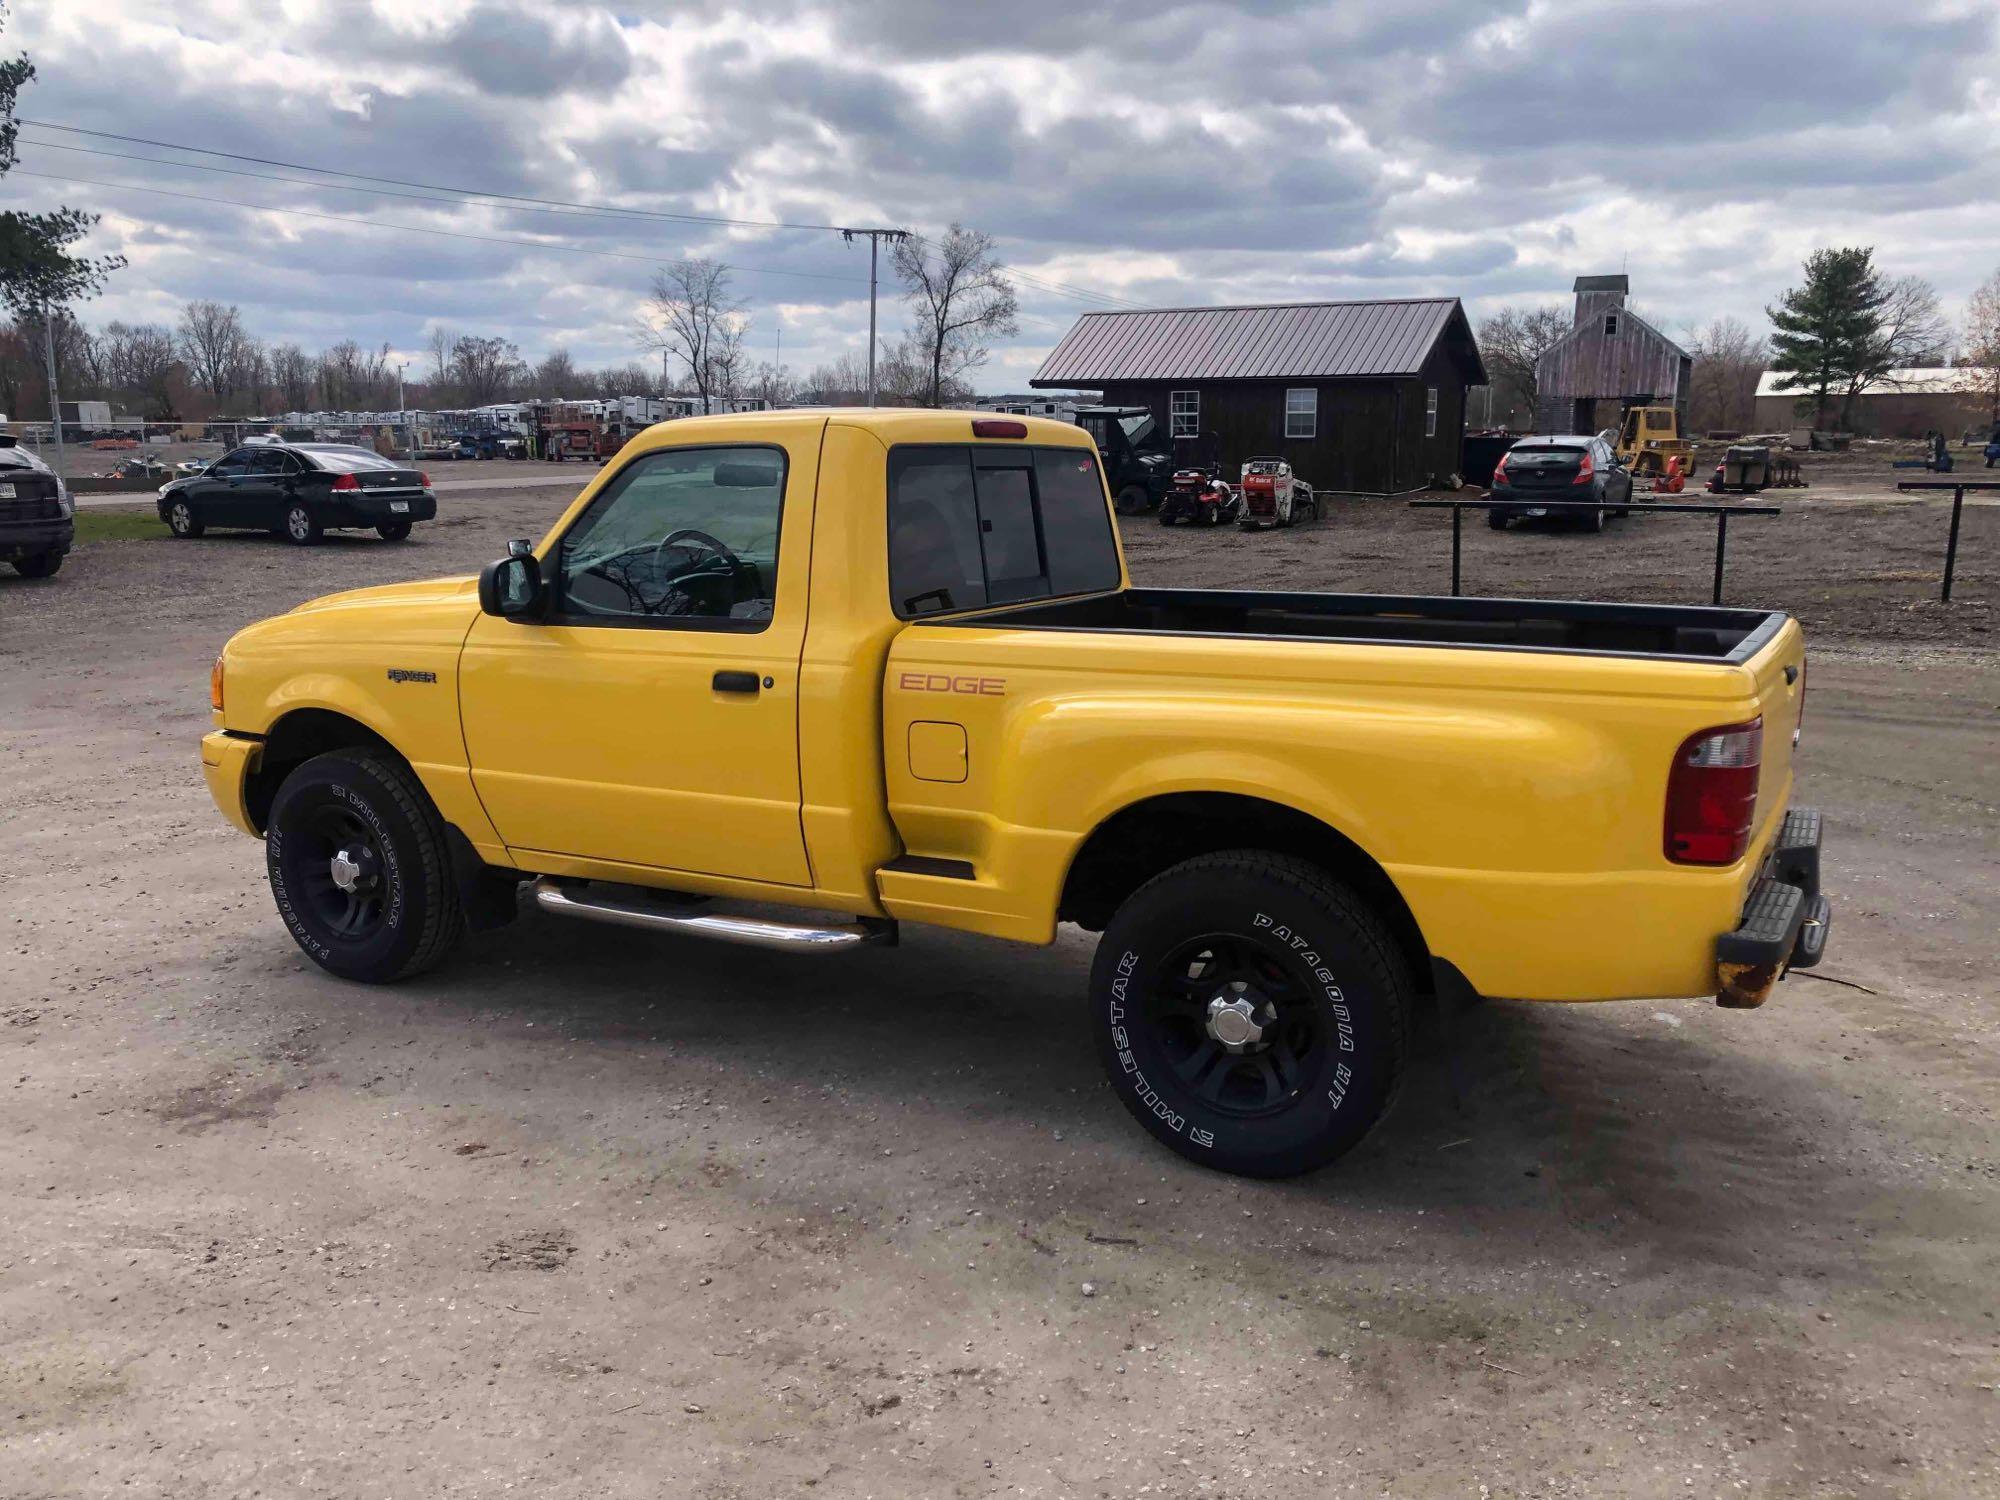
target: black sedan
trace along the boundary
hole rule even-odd
[[[159,489],[158,514],[178,538],[196,538],[210,528],[265,530],[288,537],[295,544],[310,545],[329,529],[373,529],[386,541],[406,539],[414,522],[434,519],[437,505],[427,474],[361,447],[326,443],[251,444],[231,451],[199,474],[171,482]]]
[[[1503,529],[1512,518],[1548,518],[1569,521],[1595,532],[1602,529],[1606,515],[1625,516],[1634,500],[1632,474],[1620,465],[1612,447],[1599,436],[1537,436],[1516,441],[1496,466],[1490,486],[1490,500],[1520,502],[1488,509],[1488,520],[1493,529]],[[1596,503],[1590,510],[1560,508],[1564,503]]]

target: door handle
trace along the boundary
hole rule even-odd
[[[712,678],[712,686],[714,691],[755,695],[760,691],[760,679],[756,672],[721,670],[715,672]]]

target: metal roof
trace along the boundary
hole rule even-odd
[[[1457,298],[1437,298],[1169,309],[1086,313],[1039,367],[1030,386],[1090,386],[1121,381],[1415,376],[1454,319],[1466,327]]]

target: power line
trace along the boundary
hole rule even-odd
[[[658,265],[660,256],[594,249],[557,242],[487,235],[406,224],[401,222],[332,214],[296,208],[254,203],[205,195],[34,171],[16,167],[12,175],[133,192],[319,220],[542,250],[595,256]],[[850,285],[866,284],[864,278],[739,265],[731,261],[729,269],[750,274],[783,276],[839,282]]]
[[[44,141],[26,142],[56,149],[221,174],[355,192],[372,191],[391,196],[449,204],[488,199],[496,206],[566,217],[598,215],[650,221],[794,231],[843,232],[847,226],[687,214],[468,189],[365,174],[17,117],[20,124],[95,138],[333,177],[377,186],[362,188],[237,170],[195,162],[179,162]],[[1083,301],[1132,308],[1144,305],[1123,298],[1009,268],[1011,276],[1048,293]],[[389,192],[389,188],[422,190],[418,192]],[[911,234],[920,243],[929,243],[919,232]]]

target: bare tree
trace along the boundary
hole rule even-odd
[[[1989,421],[2000,424],[2000,269],[1996,269],[1974,292],[1969,302],[1961,338],[1958,385],[1969,394],[1977,396],[1987,405]]]
[[[729,267],[725,263],[703,258],[674,261],[657,273],[642,315],[641,342],[681,365],[706,414],[719,392],[718,356],[731,374],[741,356],[741,342],[748,325],[742,311],[744,305],[731,294]]]
[[[277,405],[284,410],[302,410],[312,403],[316,374],[314,360],[298,344],[285,343],[272,346],[268,354],[269,379]]]
[[[535,367],[529,378],[535,395],[567,398],[579,395],[589,388],[590,382],[578,373],[568,349],[559,346],[548,353]]]
[[[1501,426],[1534,425],[1539,393],[1536,365],[1542,355],[1571,332],[1574,323],[1570,309],[1552,305],[1527,308],[1506,307],[1482,321],[1478,330],[1478,342],[1493,391],[1492,409],[1500,414]]]
[[[601,369],[588,377],[598,396],[604,398],[614,398],[627,395],[647,395],[659,391],[661,382],[657,373],[638,363],[628,363],[624,365]]]
[[[172,330],[160,325],[130,325],[114,321],[104,329],[107,374],[116,388],[140,398],[145,414],[156,420],[174,420],[178,414],[178,396],[184,384],[185,368],[179,358],[178,340]]]
[[[212,300],[197,300],[183,307],[179,327],[180,351],[194,378],[220,402],[233,392],[230,382],[245,336],[238,309]]]
[[[919,404],[934,407],[944,404],[948,383],[987,362],[989,341],[1018,332],[1018,299],[994,253],[993,236],[953,223],[935,243],[913,236],[895,242],[894,265],[915,320],[910,338],[920,347],[928,376],[922,387]]]
[[[1691,431],[1744,430],[1754,423],[1756,387],[1770,356],[1767,341],[1740,320],[1726,316],[1714,319],[1691,334],[1687,342],[1693,365],[1688,395],[1687,420]]]
[[[516,345],[498,336],[462,336],[453,343],[449,377],[463,401],[470,406],[485,405],[504,400],[528,372]]]

